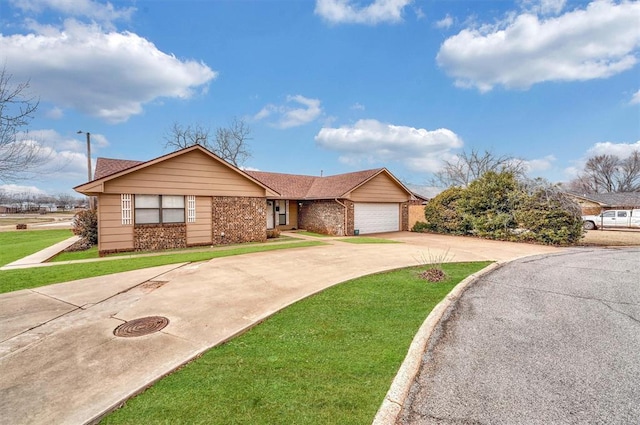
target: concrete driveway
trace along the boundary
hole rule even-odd
[[[447,320],[440,322],[438,339],[432,341],[424,356],[421,370],[401,413],[397,424],[640,424],[640,248],[614,249],[570,249],[558,255],[534,257],[516,261],[482,277],[466,291],[452,309]]]
[[[416,264],[419,257],[442,256],[448,250],[448,261],[507,260],[542,253],[555,253],[561,250],[549,247],[446,236],[416,234],[405,232],[383,235],[404,243],[359,245],[324,239],[330,245],[221,258],[201,263],[166,266],[65,283],[0,295],[0,424],[79,424],[94,421],[129,397],[204,351],[229,339],[291,303],[346,280],[372,273]],[[112,331],[122,323],[146,316],[162,316],[169,319],[169,325],[159,332],[133,338],[115,337]],[[78,267],[92,267],[89,262]]]

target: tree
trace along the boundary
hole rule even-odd
[[[6,67],[0,71],[0,181],[7,183],[29,178],[36,169],[47,162],[48,156],[45,149],[40,145],[23,137],[19,138],[19,134],[27,134],[24,130],[33,118],[40,101],[28,94],[28,90],[30,86],[28,81],[14,85],[11,81],[13,75],[7,74]]]
[[[627,157],[622,159],[615,155],[607,154],[594,156],[588,159],[583,170],[578,177],[567,184],[568,189],[576,192],[585,193],[635,192],[640,190],[640,151],[636,150]]]
[[[475,149],[473,149],[469,152],[464,151],[453,160],[445,161],[442,170],[436,173],[432,180],[432,184],[439,187],[467,187],[472,182],[490,171],[498,173],[508,172],[519,178],[525,175],[526,168],[523,160],[514,157],[503,155],[498,157],[490,151],[486,150],[482,153]]]
[[[215,140],[210,140],[210,129],[199,124],[185,126],[179,123],[174,122],[165,135],[165,148],[177,150],[198,144],[213,152],[221,158],[239,168],[251,155],[248,145],[250,139],[251,129],[243,119],[234,118],[228,127],[220,127],[216,129]]]

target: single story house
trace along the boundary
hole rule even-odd
[[[627,209],[635,209],[640,208],[640,192],[626,192],[610,193],[588,194],[579,194],[571,192],[566,193],[579,204],[582,210],[582,215],[598,215],[604,210]]]
[[[73,188],[81,194],[98,197],[98,250],[102,255],[115,252],[167,249],[203,245],[215,245],[266,240],[267,229],[302,229],[332,235],[348,235],[408,230],[408,205],[421,202],[385,168],[376,169],[323,177],[295,175],[242,170],[228,163],[201,146],[195,145],[145,162],[102,158],[97,159],[94,180]]]

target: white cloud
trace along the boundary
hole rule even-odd
[[[322,114],[321,101],[318,99],[307,98],[301,95],[297,95],[293,96],[289,95],[286,99],[287,105],[279,105],[269,104],[262,108],[253,118],[257,120],[261,120],[276,115],[278,119],[272,124],[279,128],[289,128],[304,125],[317,119]],[[303,107],[296,107],[288,106],[292,103],[297,103]]]
[[[588,158],[597,155],[615,155],[622,159],[629,157],[634,151],[640,151],[640,140],[634,143],[623,143],[601,142],[595,144],[587,151],[586,156]]]
[[[358,110],[363,111],[365,110],[365,106],[361,104],[358,102],[357,102],[351,106],[350,109],[354,110]]]
[[[109,2],[104,3],[88,0],[12,0],[11,4],[25,12],[40,13],[48,9],[53,10],[66,16],[83,17],[96,21],[109,26],[113,21],[120,20],[130,20],[136,9],[132,7],[119,9],[115,7]]]
[[[375,25],[381,23],[394,23],[402,21],[402,13],[405,7],[412,3],[414,0],[375,0],[371,2],[366,6],[361,6],[350,0],[316,0],[315,13],[327,21],[334,24],[342,24],[346,23]]]
[[[549,155],[542,158],[535,159],[531,160],[524,160],[523,164],[527,172],[527,173],[543,171],[549,170],[552,166],[556,159],[554,155]]]
[[[25,194],[40,195],[44,195],[45,193],[44,191],[35,186],[20,185],[12,184],[5,184],[0,186],[0,191],[9,194],[16,195]]]
[[[57,107],[54,107],[45,112],[45,116],[48,118],[57,120],[63,118],[64,114],[64,112],[61,108]]]
[[[531,12],[543,15],[555,15],[559,14],[563,10],[567,0],[523,0],[522,3],[523,8]]]
[[[573,179],[583,172],[584,166],[589,158],[599,155],[614,155],[622,159],[626,159],[635,151],[640,151],[640,139],[634,143],[623,143],[603,142],[599,142],[590,147],[580,159],[572,161],[573,165],[565,168],[564,173],[569,179]]]
[[[446,29],[450,28],[453,24],[453,18],[449,15],[447,14],[444,18],[436,22],[435,25],[438,28]]]
[[[321,147],[341,153],[340,161],[354,165],[362,162],[386,164],[390,162],[401,162],[411,170],[420,172],[437,171],[440,167],[444,158],[449,160],[452,156],[449,150],[463,146],[463,142],[455,133],[447,129],[439,129],[431,131],[424,129],[382,123],[374,119],[358,120],[354,125],[335,128],[322,128],[315,138],[316,143]]]
[[[438,64],[450,75],[456,79],[456,85],[463,87],[475,87],[484,93],[499,84],[507,88],[525,89],[534,84],[547,81],[582,81],[613,76],[631,68],[637,63],[637,51],[640,46],[640,32],[637,25],[640,20],[640,2],[623,1],[619,4],[609,0],[595,0],[584,9],[573,10],[557,17],[542,19],[531,13],[515,15],[496,25],[484,25],[477,29],[469,28],[448,39],[441,45],[437,58]]]
[[[55,129],[32,130],[27,133],[18,133],[16,139],[18,143],[31,145],[39,150],[39,156],[46,159],[45,163],[35,171],[29,173],[29,177],[33,176],[35,180],[60,181],[69,181],[69,187],[84,183],[87,179],[86,139],[84,134],[68,136],[61,135]],[[91,134],[92,166],[92,171],[95,170],[95,160],[100,149],[109,146],[107,138],[100,134]]]
[[[163,97],[185,99],[191,97],[197,88],[205,87],[217,75],[206,64],[191,60],[182,60],[158,50],[153,43],[133,33],[127,32],[104,32],[99,25],[86,25],[72,19],[64,22],[64,28],[41,27],[38,33],[4,36],[0,33],[0,49],[6,62],[10,64],[11,73],[19,80],[30,79],[31,89],[43,99],[54,104],[58,107],[72,108],[113,123],[126,121],[130,116],[142,113],[144,104]]]
[[[630,104],[640,104],[640,90],[638,90],[638,91],[634,93],[631,100],[630,99]]]

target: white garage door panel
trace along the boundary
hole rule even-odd
[[[359,230],[359,234],[389,232],[399,230],[399,213],[400,209],[398,203],[355,203],[354,212],[354,228]]]

